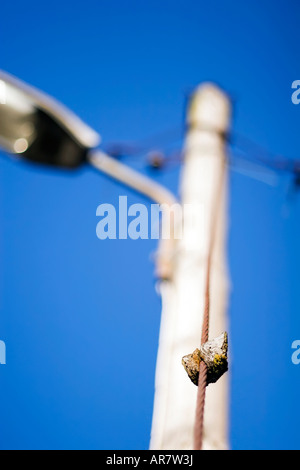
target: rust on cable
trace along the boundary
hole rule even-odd
[[[219,203],[221,199],[225,172],[225,160],[224,160],[221,171],[219,184],[216,191],[214,206],[212,209],[212,220],[207,265],[205,285],[205,298],[202,329],[200,350],[206,347],[209,339],[210,304],[210,291],[211,269],[215,237],[217,228]],[[206,390],[210,374],[208,365],[202,359],[199,364],[198,385],[196,408],[196,413],[194,431],[194,450],[202,450],[203,442],[204,420],[204,414]],[[226,362],[223,357],[223,364],[221,368],[224,368],[224,372],[228,369],[227,358],[227,333],[226,335]]]

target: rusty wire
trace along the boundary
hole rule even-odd
[[[218,219],[218,213],[219,203],[221,199],[225,172],[225,159],[223,163],[220,176],[220,181],[217,190],[212,213],[212,218],[207,265],[206,275],[204,307],[201,340],[201,344],[206,343],[209,339],[210,304],[210,291],[211,269],[213,252]],[[202,450],[203,442],[204,420],[205,401],[207,382],[207,366],[202,360],[200,363],[196,409],[194,432],[194,450]]]

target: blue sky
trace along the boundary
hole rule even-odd
[[[71,174],[23,164],[0,158],[0,246],[1,254],[0,337],[7,345],[7,365],[0,368],[0,448],[5,449],[73,448],[88,449],[147,449],[151,425],[155,366],[160,318],[160,301],[156,294],[151,257],[156,248],[155,240],[99,240],[96,236],[96,207],[103,202],[116,204],[120,195],[127,195],[129,204],[146,200],[88,168]],[[197,84],[207,80],[215,81],[231,95],[234,105],[233,132],[244,134],[272,152],[293,158],[300,155],[300,107],[291,103],[291,83],[299,77],[299,3],[295,1],[170,1],[56,1],[46,4],[31,0],[25,2],[4,0],[1,5],[1,68],[44,90],[69,106],[102,135],[104,141],[138,140],[166,129],[182,125],[186,96]],[[299,196],[288,202],[289,179],[283,176],[274,188],[231,171],[230,190],[228,252],[231,286],[229,313],[232,362],[231,372],[230,437],[233,449],[260,449],[299,448],[299,422],[298,389],[300,368],[291,363],[291,343],[300,337],[300,299]],[[177,194],[179,167],[153,176]]]

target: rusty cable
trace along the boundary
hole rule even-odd
[[[212,215],[212,220],[209,245],[209,249],[207,261],[207,265],[205,287],[205,294],[203,318],[201,340],[201,344],[206,343],[209,339],[210,304],[210,291],[211,269],[213,252],[218,219],[218,212],[219,204],[222,194],[223,184],[225,173],[225,159],[222,165],[219,186],[218,184]],[[203,442],[204,418],[205,401],[207,382],[207,367],[203,360],[200,364],[197,395],[195,423],[194,430],[194,450],[202,450]]]

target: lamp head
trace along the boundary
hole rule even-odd
[[[83,122],[72,112],[52,98],[6,73],[0,70],[0,149],[10,154],[14,154],[34,162],[70,168],[76,168],[85,161],[89,150],[98,146],[101,137]]]

